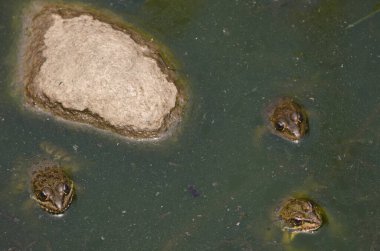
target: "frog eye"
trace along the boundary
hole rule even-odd
[[[69,194],[71,189],[71,187],[66,183],[60,183],[57,188],[57,189],[59,192],[63,192],[65,194]]]
[[[302,114],[297,112],[293,112],[291,115],[292,122],[293,121],[296,123],[301,123],[303,122],[303,118]]]
[[[37,195],[38,199],[42,201],[45,201],[47,199],[47,195],[42,191],[40,191]]]
[[[65,194],[69,194],[69,193],[71,189],[69,185],[65,183],[64,185],[64,189],[63,190]]]
[[[51,193],[50,189],[46,188],[43,189],[36,194],[37,198],[41,201],[46,201],[51,194]]]
[[[279,121],[274,124],[276,130],[279,131],[283,131],[285,127],[285,122],[283,121]]]
[[[298,122],[301,123],[303,122],[303,115],[300,113],[298,113]]]
[[[313,210],[313,206],[309,201],[307,204],[303,205],[303,211],[308,212],[312,212]]]
[[[297,122],[299,117],[299,114],[297,112],[293,112],[291,115],[291,117],[292,121]]]
[[[301,226],[303,222],[302,220],[297,219],[293,219],[292,222],[293,225],[296,226]]]

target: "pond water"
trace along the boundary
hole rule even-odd
[[[22,108],[12,93],[22,10],[31,1],[0,1],[0,183],[0,250],[375,250],[380,249],[379,183],[380,179],[380,134],[376,127],[380,122],[380,13],[355,23],[375,10],[379,0],[356,1],[352,0],[193,0],[120,0],[116,1],[94,0],[81,1],[93,7],[109,10],[152,35],[171,49],[181,66],[177,71],[187,79],[190,92],[190,103],[179,132],[169,139],[161,142],[131,142],[87,128],[71,126],[44,115],[32,113]],[[30,200],[27,191],[10,197],[9,184],[19,162],[26,162],[41,152],[39,144],[47,142],[69,153],[80,167],[73,177],[78,186],[77,197],[63,218],[51,217],[37,207],[26,208],[25,201]],[[273,211],[283,199],[299,193],[306,194],[326,210],[328,221],[316,234],[297,235],[289,244],[282,242],[283,236],[271,217]],[[305,106],[310,116],[310,134],[297,146],[269,133],[257,134],[264,125],[263,111],[270,102],[281,96],[294,97]]]

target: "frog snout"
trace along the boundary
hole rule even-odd
[[[63,202],[61,198],[59,197],[55,197],[54,202],[54,203],[57,208],[57,209],[62,210],[63,208]]]
[[[301,133],[300,129],[297,125],[293,124],[289,126],[289,131],[295,136],[293,137],[299,138],[301,137]]]

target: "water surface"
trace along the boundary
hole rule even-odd
[[[314,235],[297,235],[289,247],[298,250],[376,250],[380,248],[379,210],[379,133],[377,127],[380,122],[379,82],[380,76],[380,13],[349,29],[344,28],[370,13],[377,4],[377,0],[357,1],[352,0],[268,1],[222,0],[216,1],[156,0],[82,1],[93,7],[107,9],[149,33],[170,48],[182,66],[178,72],[187,78],[190,91],[190,105],[178,134],[166,141],[150,143],[133,143],[87,128],[73,127],[46,116],[32,113],[20,107],[19,102],[11,93],[16,59],[22,8],[31,1],[0,1],[0,151],[0,190],[2,195],[0,203],[0,250],[245,250],[283,250],[282,235],[270,215],[282,199],[300,193],[305,193],[325,208],[330,221]],[[79,188],[77,198],[63,218],[51,217],[38,208],[24,209],[28,196],[27,191],[15,197],[8,196],[9,182],[17,164],[41,153],[39,144],[46,141],[69,152],[82,168],[73,177]],[[264,125],[262,112],[266,105],[280,96],[294,97],[306,107],[310,116],[310,134],[300,145],[294,145],[268,133],[259,136],[256,132]],[[195,197],[193,189],[200,195]]]

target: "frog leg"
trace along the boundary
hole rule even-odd
[[[283,236],[282,241],[283,247],[285,251],[300,251],[304,249],[300,249],[293,246],[291,242],[292,242],[294,238],[297,234],[298,233],[292,232],[287,232],[287,231],[283,233]]]
[[[258,147],[262,144],[260,144],[262,140],[263,135],[268,131],[268,130],[266,126],[258,126],[254,129],[253,136],[253,142],[255,146],[256,147]]]
[[[21,206],[22,210],[29,211],[33,208],[35,207],[35,203],[36,203],[32,197],[29,198],[23,202],[22,207]]]
[[[50,156],[54,161],[65,162],[69,162],[71,161],[71,157],[69,153],[65,150],[52,144],[52,143],[44,141],[40,143],[40,149]]]
[[[297,234],[293,232],[289,232],[287,231],[283,233],[282,243],[285,245],[289,245],[296,235]]]

